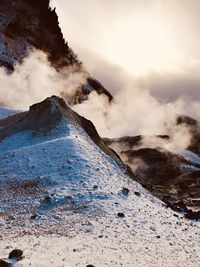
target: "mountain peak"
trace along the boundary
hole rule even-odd
[[[114,159],[119,165],[123,166],[122,162],[117,154],[111,149],[107,146],[99,135],[95,127],[92,122],[83,117],[79,115],[71,109],[63,99],[54,95],[47,98],[41,102],[35,104],[30,107],[29,111],[16,114],[0,121],[0,142],[7,137],[19,132],[30,131],[32,132],[33,136],[45,136],[49,134],[52,130],[59,127],[59,123],[63,120],[64,124],[69,124],[82,129],[100,149],[104,151],[108,155]]]
[[[64,99],[54,95],[52,96],[47,98],[43,101],[35,104],[30,107],[29,112],[31,114],[35,114],[39,115],[45,112],[50,113],[48,114],[52,114],[55,112],[61,112],[61,109],[69,110],[69,108]]]

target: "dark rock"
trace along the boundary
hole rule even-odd
[[[192,220],[194,220],[199,221],[200,219],[200,211],[194,211],[190,209],[189,208],[185,215],[185,218]]]
[[[52,199],[50,196],[45,196],[43,200],[40,202],[43,204],[50,204]]]
[[[200,211],[193,211],[193,210],[188,208],[183,201],[172,202],[168,201],[165,198],[165,203],[167,204],[166,207],[168,207],[175,211],[179,212],[184,213],[185,218],[192,220],[194,220],[199,221],[200,219]],[[174,214],[174,216],[178,217],[178,215]]]
[[[94,267],[96,266],[90,264],[85,267]]]
[[[117,215],[118,217],[123,218],[125,217],[125,214],[121,212],[120,211]]]
[[[141,196],[141,193],[136,191],[133,193],[137,196]]]
[[[12,251],[9,255],[9,259],[13,259],[17,261],[18,261],[22,260],[23,256],[23,251],[19,249],[16,249]]]
[[[96,186],[95,184],[93,187],[93,190],[97,190],[98,188],[97,184]]]
[[[0,267],[10,267],[13,265],[7,261],[8,260],[0,259]]]
[[[187,207],[184,203],[183,201],[171,202],[167,202],[166,200],[166,205],[167,203],[166,207],[168,207],[175,211],[180,212],[188,212],[188,208]]]
[[[123,195],[127,196],[129,194],[130,190],[129,189],[124,187],[121,192]]]
[[[32,220],[34,220],[40,217],[38,214],[34,214],[29,218]]]

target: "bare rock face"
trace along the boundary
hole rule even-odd
[[[57,71],[62,72],[67,75],[64,69],[67,67],[72,67],[73,71],[83,73],[86,78],[86,83],[76,90],[75,95],[71,97],[68,96],[67,92],[63,92],[62,96],[71,104],[79,103],[85,100],[91,91],[95,90],[99,94],[105,94],[110,102],[112,98],[111,94],[105,89],[101,83],[92,78],[83,66],[76,55],[65,40],[59,26],[58,17],[55,10],[49,7],[50,0],[0,0],[0,65],[6,68],[10,72],[14,71],[15,64],[22,62],[30,50],[35,48],[43,51],[47,54],[49,62]]]
[[[49,7],[49,0],[40,1],[26,0],[2,0],[0,3],[0,34],[1,54],[0,59],[1,65],[4,65],[12,70],[15,63],[21,61],[26,56],[29,49],[33,47],[41,50],[47,53],[50,61],[54,67],[58,69],[63,66],[67,66],[75,64],[79,65],[80,63],[77,57],[69,47],[64,39],[58,23],[58,18],[56,12]]]

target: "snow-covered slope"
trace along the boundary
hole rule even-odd
[[[100,141],[91,125],[64,105],[62,100],[52,97],[30,109],[30,111],[22,116],[13,117],[4,121],[4,125],[0,130],[0,257],[6,257],[11,250],[16,247],[24,250],[25,259],[14,266],[63,266],[70,267],[81,266],[127,266],[198,266],[200,258],[200,248],[198,244],[200,230],[199,223],[186,220],[165,207],[162,203],[127,175],[124,167],[118,158]]]
[[[21,111],[19,111],[14,109],[3,107],[5,108],[1,107],[3,108],[0,107],[0,120],[1,120],[7,117],[15,114],[19,112]]]

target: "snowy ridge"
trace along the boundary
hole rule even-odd
[[[184,219],[179,215],[174,216],[174,212],[165,208],[163,204],[125,174],[123,169],[109,156],[100,149],[80,126],[76,121],[68,120],[64,115],[57,125],[49,133],[41,134],[28,130],[17,132],[3,139],[0,143],[0,176],[1,184],[0,201],[1,205],[0,216],[1,243],[0,250],[0,257],[5,257],[11,249],[17,247],[24,250],[25,259],[16,265],[40,267],[50,266],[59,267],[63,266],[70,267],[92,265],[96,267],[105,266],[124,266],[128,267],[139,266],[197,266],[199,262],[200,249],[198,243],[200,230],[199,224]]]
[[[3,107],[5,108],[1,107],[0,108],[0,120],[5,118],[11,115],[13,115],[21,111],[18,110],[9,108]]]

